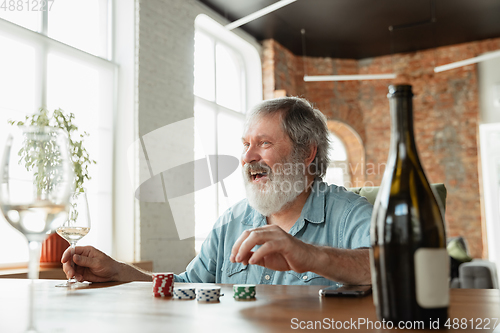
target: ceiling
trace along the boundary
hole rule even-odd
[[[295,54],[309,56],[360,59],[402,52],[408,52],[496,37],[500,37],[500,0],[298,0],[290,4],[240,27],[259,41],[271,38],[277,41]],[[232,22],[278,1],[276,0],[198,0]],[[401,27],[418,22],[427,22],[409,27]],[[302,42],[301,29],[305,29],[304,42]],[[435,15],[435,23],[430,23],[433,11]],[[390,33],[389,26],[395,26],[394,30]]]

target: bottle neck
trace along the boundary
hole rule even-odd
[[[413,121],[412,98],[411,96],[395,96],[390,99],[391,125],[391,152],[398,152],[406,155],[411,151],[416,154],[416,148],[414,138]]]

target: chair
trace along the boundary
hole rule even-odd
[[[478,259],[474,259],[473,261],[464,263],[459,266],[459,283],[458,287],[461,288],[486,289],[499,289],[498,282],[497,271],[495,263],[485,260]]]
[[[498,289],[498,282],[496,265],[492,262],[485,260],[471,258],[468,251],[466,241],[461,237],[449,239],[447,249],[451,259],[451,266],[452,270],[451,277],[451,288],[493,289]]]
[[[371,204],[374,204],[377,195],[379,190],[379,186],[373,187],[365,186],[367,187],[362,187],[352,188],[348,189],[348,190],[366,198]],[[431,187],[437,195],[438,203],[439,201],[445,211],[446,208],[446,203],[447,191],[445,185],[441,183],[436,184],[431,184]]]

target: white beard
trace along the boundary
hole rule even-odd
[[[306,188],[306,178],[302,168],[297,165],[304,163],[298,159],[293,157],[288,161],[284,161],[275,174],[265,163],[259,163],[245,164],[242,169],[247,199],[250,205],[260,213],[267,217],[280,211],[297,198]],[[267,170],[268,180],[263,184],[256,184],[252,183],[252,178],[250,174],[250,169]],[[284,168],[284,164],[289,167]]]

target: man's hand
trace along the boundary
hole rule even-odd
[[[278,271],[285,271],[292,270],[300,273],[305,272],[310,270],[310,265],[314,260],[316,254],[317,248],[301,241],[287,233],[279,227],[275,225],[268,225],[253,229],[245,230],[237,240],[233,246],[230,258],[230,262],[240,262],[244,264],[254,264]],[[257,245],[262,245],[257,251],[253,252],[250,250]]]
[[[323,246],[317,246],[305,243],[290,235],[276,225],[268,225],[266,226],[247,230],[242,233],[233,246],[230,258],[230,262],[240,262],[244,264],[254,264],[278,271],[285,271],[292,270],[299,273],[310,271],[339,283],[354,284],[371,284],[369,256],[369,250],[365,248],[361,249],[342,249]],[[257,245],[262,245],[257,251],[251,252],[252,248]]]
[[[74,277],[80,282],[85,281],[96,282],[119,281],[119,277],[120,269],[122,264],[116,261],[102,252],[91,246],[75,247],[75,255],[72,257],[75,264],[75,269],[71,265],[71,247],[66,250],[63,255],[61,261],[63,264],[63,269],[68,279]]]

